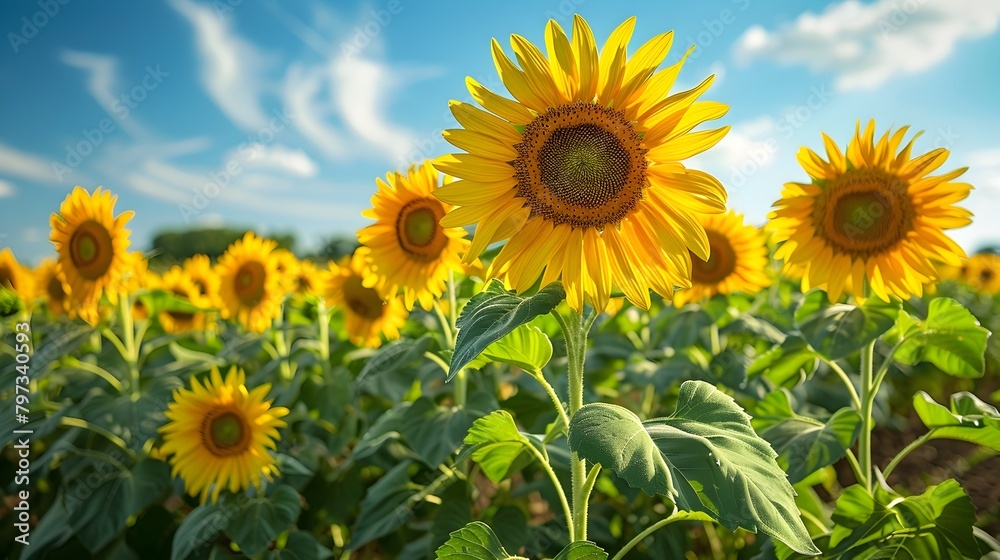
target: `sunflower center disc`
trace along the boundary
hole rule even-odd
[[[444,216],[444,209],[437,200],[423,199],[417,199],[409,202],[400,210],[395,227],[397,237],[400,247],[410,255],[427,260],[431,260],[438,257],[447,244],[448,240],[439,224],[440,219]]]
[[[699,284],[715,284],[722,281],[734,272],[736,264],[736,252],[726,237],[714,231],[707,232],[710,248],[709,261],[702,261],[697,255],[691,254],[692,268],[692,281]]]
[[[210,429],[212,441],[217,447],[225,449],[233,447],[240,443],[243,437],[243,421],[233,413],[227,412],[217,417],[211,421]]]
[[[69,243],[70,259],[81,276],[87,280],[93,281],[102,277],[110,269],[114,254],[113,240],[107,229],[96,221],[90,220],[79,225],[71,237]]]
[[[7,287],[13,288],[13,275],[11,270],[5,267],[0,267],[0,287],[9,288]]]
[[[647,183],[645,149],[631,122],[626,119],[623,112],[599,105],[578,102],[554,108],[537,117],[525,127],[522,142],[515,147],[519,155],[513,163],[519,196],[525,198],[533,215],[539,215],[557,224],[567,224],[579,228],[591,227],[599,229],[619,222],[635,208]]]
[[[361,278],[356,276],[352,276],[344,283],[344,294],[346,302],[351,311],[369,320],[375,320],[382,316],[384,302],[375,289],[363,286],[363,282]]]
[[[265,292],[265,281],[266,271],[263,265],[258,262],[246,262],[238,270],[235,277],[235,292],[238,299],[245,305],[252,307],[256,305],[263,299]]]
[[[985,267],[980,273],[980,278],[983,283],[987,283],[991,281],[994,277],[994,271]]]
[[[57,301],[62,301],[65,297],[65,293],[62,282],[55,276],[53,275],[50,279],[47,285],[47,293],[50,299]],[[1,274],[0,278],[2,278]]]
[[[818,202],[817,213],[820,222],[816,228],[824,237],[841,251],[860,258],[865,258],[888,250],[904,239],[912,229],[915,212],[905,185],[897,178],[880,170],[857,169],[851,170],[828,184]]]

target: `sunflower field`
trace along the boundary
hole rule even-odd
[[[494,40],[491,53],[506,91],[492,91],[469,77],[466,84],[475,103],[450,102],[459,127],[443,132],[455,152],[377,178],[356,251],[336,263],[304,260],[251,231],[214,261],[203,254],[168,268],[134,248],[128,227],[144,218],[118,206],[113,189],[76,187],[52,213],[49,228],[54,257],[31,270],[7,249],[0,253],[0,392],[7,409],[1,418],[4,558],[478,559],[925,559],[1000,558],[1000,350],[990,333],[1000,327],[1000,255],[968,255],[947,233],[973,220],[961,203],[972,189],[947,162],[949,150],[914,151],[915,133],[861,118],[851,139],[815,132],[816,143],[797,154],[808,183],[789,182],[761,228],[727,205],[726,185],[685,162],[725,137],[727,105],[706,99],[713,76],[684,92],[674,87],[685,60],[662,68],[674,37],[669,31],[628,50],[635,19],[626,20],[599,46],[587,22],[577,15],[568,31],[549,21],[543,48],[513,34],[509,51]]]

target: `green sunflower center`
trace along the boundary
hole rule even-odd
[[[364,286],[362,278],[358,276],[352,276],[345,281],[344,288],[344,295],[347,306],[352,312],[368,320],[374,320],[378,319],[382,316],[384,303],[381,297],[375,289]]]
[[[854,169],[829,182],[818,199],[816,210],[817,230],[839,251],[861,259],[890,250],[903,240],[912,229],[914,224],[915,210],[906,185],[895,176],[881,170],[863,169]]]
[[[601,229],[610,224],[617,224],[634,210],[647,183],[645,149],[631,122],[626,120],[623,112],[599,105],[579,102],[556,107],[537,117],[525,127],[522,142],[517,145],[518,158],[513,162],[519,195],[527,200],[533,215],[539,215],[558,224]]]
[[[432,260],[437,258],[447,245],[448,240],[438,221],[445,215],[443,206],[435,199],[427,198],[413,199],[405,204],[398,214],[395,228],[399,246],[410,255],[422,260]]]
[[[697,255],[691,254],[692,268],[692,281],[698,284],[713,285],[723,281],[735,271],[737,262],[737,254],[729,240],[723,234],[710,230],[706,230],[710,247],[710,253],[708,261],[701,260]]]
[[[242,304],[251,307],[256,306],[263,298],[265,294],[265,288],[266,270],[262,263],[255,261],[243,263],[237,271],[234,281],[235,294]]]
[[[113,240],[109,231],[101,224],[93,220],[89,220],[79,225],[73,233],[70,239],[69,246],[70,259],[77,271],[84,279],[93,281],[103,277],[111,266],[114,254]]]
[[[242,420],[235,413],[227,412],[212,420],[210,428],[212,441],[217,446],[221,448],[230,448],[240,443],[243,437],[244,428]]]

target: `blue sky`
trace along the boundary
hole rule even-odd
[[[806,180],[793,155],[801,144],[820,148],[820,130],[846,144],[858,119],[876,118],[880,128],[909,124],[925,133],[916,146],[921,151],[944,145],[953,151],[948,167],[970,166],[965,178],[977,188],[966,204],[980,219],[952,235],[969,250],[1000,239],[1000,113],[997,109],[1000,3],[995,0],[893,0],[822,2],[759,0],[605,2],[594,0],[543,0],[494,3],[403,0],[364,3],[304,1],[184,0],[88,3],[71,0],[25,0],[0,4],[0,81],[0,246],[11,246],[22,261],[33,262],[54,251],[48,241],[48,217],[74,185],[109,188],[119,195],[119,209],[134,209],[133,245],[146,250],[154,233],[189,226],[223,225],[297,234],[300,249],[310,250],[323,236],[353,231],[367,222],[360,215],[375,188],[374,178],[414,160],[450,152],[439,131],[456,126],[447,109],[448,99],[468,100],[463,80],[468,74],[488,86],[499,86],[489,50],[490,38],[519,33],[542,46],[545,21],[555,18],[568,30],[575,11],[588,19],[600,44],[626,16],[638,16],[632,48],[664,30],[676,29],[672,62],[692,43],[697,49],[681,75],[680,86],[691,87],[713,72],[718,78],[706,97],[732,105],[724,121],[734,129],[720,145],[691,163],[716,174],[730,190],[730,205],[760,224],[786,181]]]

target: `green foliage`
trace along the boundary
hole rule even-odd
[[[469,524],[463,528],[451,533],[451,538],[436,551],[436,559],[442,560],[527,560],[507,553],[494,533],[488,525],[477,521]]]
[[[858,351],[868,342],[880,336],[892,328],[900,309],[899,304],[888,304],[873,298],[859,306],[844,304],[827,305],[827,294],[817,290],[809,292],[795,313],[795,321],[798,329],[812,348],[822,355],[834,360],[844,358]]]
[[[230,244],[243,237],[248,230],[244,229],[205,228],[207,229],[191,229],[178,232],[162,232],[155,235],[152,240],[152,253],[157,255],[157,262],[162,262],[166,264],[181,262],[197,254],[204,254],[215,260],[224,253]],[[293,250],[295,245],[295,237],[291,234],[269,236],[278,243],[278,247]]]
[[[912,365],[922,361],[932,363],[947,374],[960,377],[980,377],[984,372],[987,341],[990,334],[968,310],[956,301],[948,298],[935,298],[930,302],[925,320],[919,320],[905,313],[900,314],[893,331],[886,341],[899,345],[893,358],[902,363]]]
[[[949,409],[937,403],[926,393],[922,391],[914,395],[913,404],[914,408],[921,420],[930,431],[925,437],[929,439],[956,439],[978,444],[1000,452],[1000,412],[994,407],[984,402],[971,393],[963,392],[952,395]]]
[[[730,398],[705,382],[689,381],[681,385],[677,408],[672,415],[643,423],[632,413],[622,407],[600,403],[587,405],[572,418],[569,433],[569,447],[583,457],[612,469],[631,485],[653,494],[666,494],[683,510],[703,511],[731,530],[741,527],[753,532],[760,531],[803,553],[818,552],[799,518],[792,487],[775,461],[776,453],[752,429],[749,416]]]
[[[501,410],[494,412],[475,421],[469,431],[463,442],[470,448],[462,455],[468,454],[472,460],[478,463],[487,477],[497,484],[522,468],[534,458],[527,446],[533,445],[525,436],[519,432],[509,412]]]

